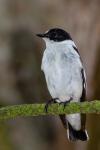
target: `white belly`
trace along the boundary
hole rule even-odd
[[[82,92],[82,79],[79,68],[74,68],[76,67],[72,66],[69,64],[65,66],[65,64],[63,67],[58,64],[54,65],[52,66],[54,67],[50,67],[49,65],[49,69],[44,71],[45,75],[48,88],[48,89],[50,93],[53,98],[59,98],[59,100],[64,101],[71,99],[69,98],[71,97],[76,100],[79,100],[81,96]]]

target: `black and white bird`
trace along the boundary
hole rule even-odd
[[[69,33],[68,33],[62,29],[58,28],[54,28],[42,34],[38,34],[36,35],[42,38],[43,38],[46,44],[46,48],[43,55],[42,63],[41,68],[43,71],[45,75],[46,80],[48,89],[52,97],[52,101],[54,101],[58,103],[62,103],[66,104],[69,102],[81,102],[85,100],[86,92],[86,80],[85,73],[81,60],[78,50],[76,46]],[[67,129],[68,139],[72,141],[80,140],[84,141],[88,140],[88,136],[87,132],[85,128],[86,117],[85,114],[76,113],[76,114],[63,115],[59,115],[65,128]]]

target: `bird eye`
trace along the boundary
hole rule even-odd
[[[57,37],[57,33],[55,31],[53,34],[52,32],[52,36],[55,40]]]
[[[55,38],[57,38],[57,33],[55,33]]]

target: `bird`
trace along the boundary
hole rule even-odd
[[[52,98],[46,105],[46,109],[48,107],[49,103],[55,102],[61,104],[63,103],[65,107],[68,103],[77,102],[81,102],[85,101],[86,97],[86,75],[80,55],[77,47],[69,33],[64,30],[65,29],[57,28],[52,28],[47,31],[46,32],[37,34],[37,36],[41,38],[45,41],[46,47],[43,53],[42,63],[41,64],[41,68],[44,73],[47,85],[48,90]],[[83,141],[87,141],[89,138],[87,131],[85,128],[86,120],[86,115],[84,114],[77,113],[75,114],[67,114],[59,115],[62,122],[66,130],[69,141],[75,141],[79,140]]]

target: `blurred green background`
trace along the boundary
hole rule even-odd
[[[27,103],[39,103],[46,102],[50,97],[49,93],[47,89],[45,79],[43,74],[41,70],[41,61],[43,53],[45,46],[44,42],[40,39],[36,37],[36,33],[44,32],[49,29],[55,27],[59,27],[64,29],[70,33],[77,46],[79,50],[86,70],[87,78],[87,99],[90,100],[96,99],[100,99],[100,0],[54,0],[56,1],[44,0],[0,0],[0,105],[2,106],[18,104]],[[0,150],[68,150],[100,150],[100,115],[87,115],[87,129],[89,133],[90,139],[88,142],[82,142],[70,143],[67,138],[65,129],[63,127],[60,120],[57,116],[34,117],[26,118],[18,118],[14,120],[10,120],[2,122],[0,122]]]

